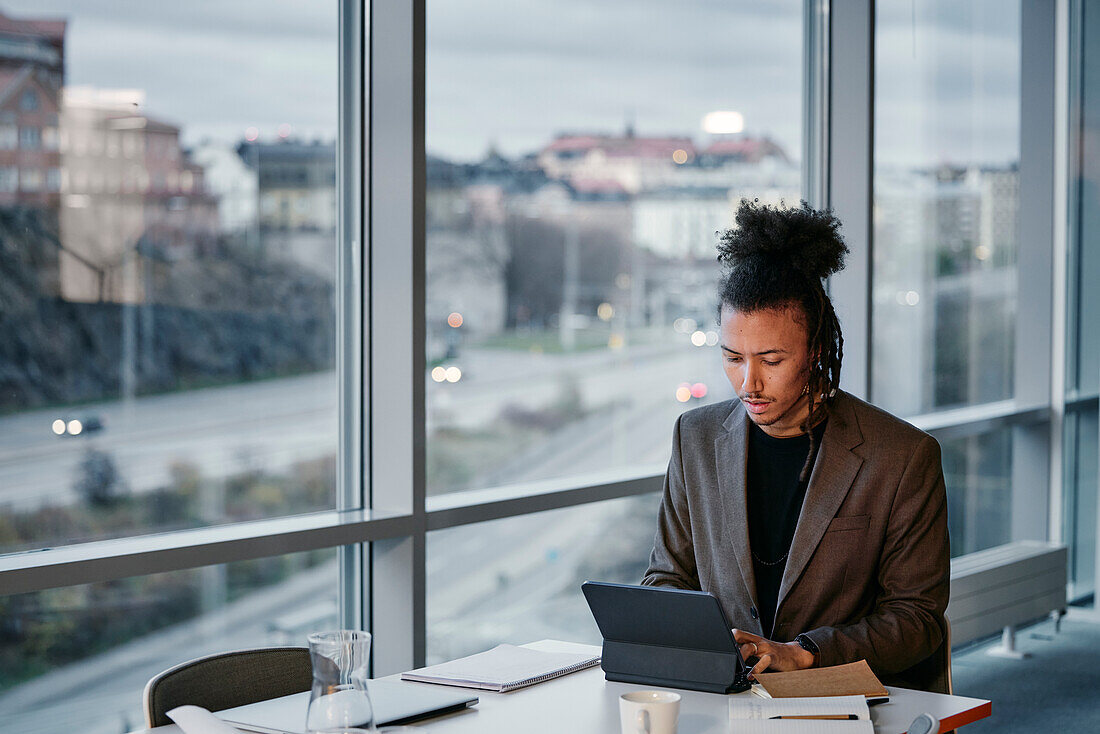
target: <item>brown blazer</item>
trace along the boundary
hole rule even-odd
[[[828,422],[815,462],[782,579],[773,630],[762,630],[756,606],[755,580],[747,527],[746,472],[749,420],[739,399],[706,406],[683,414],[677,421],[650,564],[642,583],[710,591],[718,597],[732,625],[784,643],[804,632],[820,647],[819,664],[825,666],[866,659],[884,683],[926,689],[942,689],[945,623],[950,574],[946,498],[939,446],[931,436],[877,408],[841,391],[831,403]]]

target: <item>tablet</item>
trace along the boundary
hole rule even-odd
[[[729,622],[717,598],[712,593],[661,587],[639,586],[588,581],[582,585],[582,590],[604,641],[601,665],[607,679],[725,693],[749,689],[751,684],[747,677],[749,670],[741,656]]]

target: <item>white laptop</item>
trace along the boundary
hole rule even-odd
[[[400,725],[426,718],[463,710],[478,703],[480,699],[468,691],[447,687],[393,680],[380,679],[368,681],[368,686],[374,710],[376,726]],[[309,700],[309,693],[292,694],[301,699],[300,722],[288,720],[285,707],[277,707],[252,705],[219,712],[217,716],[234,725],[239,724],[259,732],[270,732],[274,734],[305,734],[306,707]]]

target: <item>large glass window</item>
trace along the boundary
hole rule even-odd
[[[946,0],[914,4],[906,0],[880,0],[876,5],[876,28],[872,328],[872,401],[901,416],[1012,397],[1017,296],[1017,214],[1019,203],[1020,6],[992,0],[962,3]]]
[[[1098,468],[1098,411],[1096,399],[1100,386],[1100,331],[1095,327],[1100,313],[1100,248],[1095,247],[1100,231],[1100,89],[1100,9],[1091,3],[1072,3],[1071,38],[1071,152],[1069,183],[1066,366],[1066,417],[1064,431],[1064,537],[1069,553],[1070,600],[1095,602],[1097,560],[1098,494],[1100,487]]]
[[[490,0],[457,3],[428,1],[426,71],[427,217],[426,347],[427,481],[429,495],[531,481],[578,482],[598,472],[664,468],[674,419],[684,408],[733,397],[716,349],[716,232],[733,226],[733,212],[742,196],[797,205],[800,192],[802,3],[770,4],[766,12],[749,2],[630,6],[584,3],[520,4]],[[646,496],[432,532],[427,545],[428,662],[475,652],[502,641],[522,642],[545,637],[600,641],[578,587],[587,578],[638,583],[652,547],[657,497]]]
[[[667,460],[672,423],[684,408],[732,396],[716,350],[716,231],[728,228],[740,197],[797,204],[800,190],[802,3],[769,3],[765,12],[753,2],[631,5],[595,3],[440,2],[428,2],[426,62],[427,219],[426,348],[428,494],[536,480],[575,478],[596,471],[660,465]]]
[[[1100,479],[1098,452],[1100,445],[1100,433],[1096,406],[1067,411],[1063,435],[1064,457],[1064,503],[1063,532],[1068,551],[1068,597],[1071,602],[1087,602],[1090,598],[1094,607],[1096,586],[1098,509],[1097,502]]]
[[[941,441],[942,462],[948,493],[949,532],[952,557],[958,556],[1007,543],[1011,540],[1012,516],[1013,509],[1011,475],[1013,440],[1013,428],[1003,427],[992,431],[968,437]]]
[[[411,667],[419,630],[385,627],[426,605],[428,662],[541,636],[599,641],[577,586],[586,578],[637,582],[649,557],[657,496],[592,502],[615,491],[651,492],[666,459],[673,420],[685,408],[731,396],[716,351],[714,242],[742,196],[793,203],[799,199],[803,125],[825,109],[802,110],[804,67],[817,79],[828,67],[804,43],[803,12],[824,8],[796,0],[662,3],[426,0],[426,45],[370,43],[358,33],[362,4],[244,3],[115,6],[62,0],[8,0],[0,33],[0,66],[34,71],[10,74],[0,99],[0,556],[0,581],[17,576],[31,593],[0,592],[0,731],[35,731],[45,707],[49,731],[118,732],[140,725],[140,687],[150,675],[187,657],[230,647],[299,642],[307,629],[368,623],[349,614],[363,600],[349,571],[359,563],[396,574],[369,590],[384,674]],[[1017,296],[1020,4],[882,1],[876,9],[873,276],[871,400],[905,417],[1013,397]],[[242,526],[165,535],[166,549],[133,577],[61,588],[46,561],[99,553],[114,542],[48,550],[47,546],[332,508],[339,465],[346,497],[365,483],[357,464],[391,479],[383,505],[421,514],[413,479],[426,476],[430,531],[410,529],[395,554],[336,553],[330,522],[361,522],[366,537],[381,538],[416,517],[319,518],[301,546],[323,550],[153,575],[157,571],[275,550]],[[360,381],[342,372],[349,397],[337,405],[335,352],[376,360],[411,348],[401,334],[358,334],[354,317],[335,328],[335,302],[371,301],[354,268],[369,259],[369,279],[425,296],[425,364],[388,374],[385,390],[412,377],[425,380],[426,468],[370,453],[379,435],[337,439],[337,412],[355,412]],[[1071,233],[1069,353],[1066,524],[1075,596],[1094,590],[1096,554],[1096,340],[1089,341],[1088,171],[1082,160],[1080,235]],[[1010,468],[1029,454],[996,418],[991,431],[942,442],[956,555],[1011,538]],[[338,208],[337,179],[355,182],[363,111],[394,113],[372,129],[373,154],[371,180],[406,182],[370,190],[407,224],[367,242]],[[412,161],[420,90],[406,87],[426,68],[426,281],[409,272],[418,255],[408,211],[418,211]],[[372,38],[413,39],[420,18],[399,4],[374,4]],[[349,277],[336,283],[336,222],[343,223]],[[550,499],[480,500],[513,497],[535,480]],[[419,405],[414,394],[395,418],[407,429]],[[832,161],[833,193],[846,183],[845,161]],[[426,540],[426,569],[407,550]],[[291,516],[276,523],[300,530],[311,520]],[[577,505],[533,515],[532,507]]]
[[[427,544],[427,655],[429,664],[485,650],[503,642],[518,644],[544,639],[559,639],[599,644],[602,639],[579,589],[586,579],[634,584],[639,583],[646,569],[653,543],[659,494],[651,494],[463,526],[429,533]]]
[[[1095,326],[1100,310],[1100,289],[1095,287],[1100,280],[1100,249],[1094,245],[1100,232],[1100,102],[1100,10],[1087,2],[1076,3],[1073,37],[1080,42],[1071,73],[1076,94],[1071,104],[1073,111],[1072,150],[1069,213],[1070,253],[1067,286],[1067,397],[1071,399],[1096,396],[1100,390],[1100,331]]]
[[[248,3],[171,7],[159,4],[128,7],[55,0],[4,2],[5,26],[0,32],[0,66],[31,70],[1,77],[3,131],[19,130],[20,148],[0,144],[0,538],[0,553],[123,535],[334,508],[337,425],[335,355],[336,167],[338,36],[336,3],[267,5],[261,14]]]
[[[154,675],[187,660],[221,651],[275,645],[305,646],[307,633],[338,625],[338,569],[336,549],[332,549],[42,591],[0,598],[0,734],[65,734],[72,732],[115,734],[143,728],[142,692],[146,682]]]
[[[876,3],[873,210],[871,401],[898,415],[908,416],[1005,399],[1014,396],[1020,144],[1020,4],[986,0],[970,3],[881,0]],[[1011,431],[999,428],[990,433],[943,443],[953,555],[961,555],[1011,540]]]
[[[17,566],[21,552],[95,540],[335,508],[338,414],[335,368],[336,148],[340,46],[336,3],[267,5],[261,14],[248,3],[128,6],[55,0],[4,2],[0,61],[0,82],[0,139],[18,129],[19,145],[0,144],[0,553]],[[338,551],[329,549],[17,594],[0,587],[0,732],[119,732],[141,727],[141,689],[152,674],[207,652],[268,644],[303,644],[306,631],[338,624]],[[290,201],[293,216],[266,215],[268,201]],[[51,584],[47,571],[31,582],[39,589]]]

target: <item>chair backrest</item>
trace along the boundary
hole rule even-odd
[[[952,635],[950,621],[944,616],[940,625],[942,634],[941,643],[930,655],[913,666],[897,674],[891,675],[884,674],[879,677],[887,687],[891,685],[938,693],[951,693],[953,686],[951,667],[951,653]]]
[[[946,693],[953,696],[953,681],[951,661],[952,633],[950,619],[944,616],[945,626],[945,638],[943,643],[943,647],[945,659],[944,665],[945,673]]]
[[[951,656],[952,634],[950,620],[944,615],[942,628],[943,638],[939,647],[926,661],[928,678],[922,689],[938,693],[953,694],[953,685],[951,665]]]
[[[308,647],[279,647],[244,650],[214,654],[177,665],[153,677],[146,685],[142,700],[148,728],[171,724],[165,713],[178,706],[195,705],[216,711],[309,690],[313,681]]]

